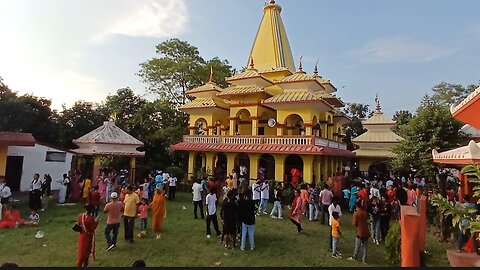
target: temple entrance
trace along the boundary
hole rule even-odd
[[[238,120],[237,118],[236,134],[241,135],[252,135],[252,121],[250,118],[251,115],[249,111],[245,109],[241,109],[237,114]]]
[[[386,163],[382,161],[376,161],[378,162],[374,162],[369,166],[368,171],[368,175],[369,179],[374,179],[372,178],[377,177],[380,179],[387,179],[385,178],[389,177],[389,172],[387,169]]]
[[[213,165],[214,171],[213,173],[215,181],[216,180],[224,181],[226,180],[227,170],[227,158],[225,154],[223,153],[217,153],[214,158],[214,167]]]
[[[284,181],[288,183],[292,183],[294,187],[303,180],[303,160],[299,155],[295,154],[288,155],[284,162],[284,173],[285,177]]]
[[[270,154],[264,154],[260,156],[259,161],[259,179],[261,178],[260,175],[260,171],[264,170],[263,171],[264,176],[266,180],[278,180],[280,179],[275,179],[275,161],[274,157]]]
[[[248,182],[250,178],[249,176],[250,174],[250,160],[247,154],[243,153],[240,153],[235,156],[234,162],[235,166],[234,168],[237,173],[238,171],[238,175],[239,179],[243,177]]]
[[[194,179],[203,180],[201,179],[206,178],[205,163],[206,165],[206,155],[203,153],[197,153],[195,154],[194,171]]]
[[[303,121],[302,117],[297,114],[290,114],[285,120],[285,127],[287,134],[283,134],[286,135],[305,135],[305,128],[303,125]]]

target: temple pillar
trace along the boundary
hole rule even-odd
[[[129,167],[129,176],[130,174],[129,180],[130,178],[130,184],[135,184],[136,182],[135,175],[136,177],[136,158],[137,157],[133,156],[130,158]],[[182,180],[181,178],[180,180]]]
[[[262,117],[255,116],[251,116],[250,118],[252,121],[252,129],[251,133],[253,136],[257,136],[258,134],[258,120]]]
[[[5,176],[6,172],[6,167],[8,152],[8,147],[7,145],[4,145],[0,146],[0,174],[1,176]]]
[[[230,117],[226,118],[228,119],[230,124],[229,129],[229,135],[232,136],[236,134],[235,130],[236,122],[237,117]]]
[[[305,135],[308,136],[312,136],[313,134],[313,125],[309,123],[304,123],[305,131]]]
[[[321,137],[326,138],[327,138],[327,136],[328,126],[326,121],[321,121]]]
[[[250,178],[250,182],[249,186],[258,179],[258,166],[260,154],[248,154],[250,162],[250,170],[249,174]]]
[[[310,184],[311,183],[313,182],[313,164],[314,156],[312,155],[301,155],[301,156],[303,160],[303,181]]]
[[[188,127],[189,131],[189,135],[192,135],[190,136],[196,135],[195,132],[196,127],[194,126],[190,126]]]
[[[321,156],[315,156],[314,159],[313,169],[314,175],[313,179],[314,183],[318,186],[319,180],[320,182],[321,166]]]
[[[193,182],[197,179],[193,179],[195,172],[194,173],[195,167],[194,169],[195,163],[195,152],[189,152],[188,154],[189,158],[188,163],[188,170],[187,174],[188,176],[188,180],[192,179],[192,183]]]
[[[321,176],[323,176],[323,181],[326,182],[328,178],[327,161],[327,156],[321,156]]]
[[[91,178],[92,183],[92,187],[93,187],[97,184],[97,180],[100,174],[101,162],[101,156],[94,156],[94,161],[92,175],[92,180]]]
[[[277,124],[277,136],[283,136],[283,131],[284,125],[282,124]]]
[[[284,182],[284,176],[285,175],[284,168],[284,163],[286,156],[287,155],[274,155],[275,163],[275,180],[278,182]]]
[[[206,158],[206,162],[205,167],[207,174],[207,178],[209,177],[213,177],[214,171],[214,153],[210,152],[206,152],[205,154]]]

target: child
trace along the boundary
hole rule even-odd
[[[24,223],[24,225],[29,226],[35,226],[39,224],[40,218],[38,213],[34,210],[32,210],[31,215],[29,215],[28,219]]]
[[[146,230],[147,225],[148,213],[148,208],[149,208],[147,199],[146,198],[142,198],[142,201],[140,206],[139,207],[139,212],[138,216],[140,217],[141,221],[141,235],[142,233],[144,234]]]
[[[89,204],[92,205],[93,209],[93,215],[96,219],[98,216],[99,212],[99,208],[101,197],[101,195],[99,191],[99,187],[100,186],[96,185],[91,192],[90,196],[89,197]]]
[[[337,247],[340,237],[342,234],[340,230],[340,228],[339,213],[335,211],[333,212],[332,213],[333,219],[331,223],[332,231],[331,229],[331,234],[333,239],[332,246],[332,257],[335,258],[341,258],[341,253],[337,252]]]

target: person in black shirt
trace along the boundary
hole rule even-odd
[[[400,203],[400,205],[407,205],[407,193],[405,189],[399,184],[396,188],[395,191],[396,196]]]
[[[230,240],[233,242],[233,247],[235,247],[236,233],[236,228],[237,210],[237,206],[235,202],[235,194],[232,190],[227,193],[227,197],[223,202],[220,214],[221,216],[223,227],[222,238],[224,238],[225,247],[228,248]]]
[[[382,239],[385,239],[389,229],[389,225],[392,214],[392,208],[390,204],[388,203],[388,199],[386,195],[385,194],[381,196],[380,211],[380,228]]]
[[[241,250],[245,250],[246,240],[246,236],[248,235],[251,250],[253,250],[255,245],[254,244],[254,239],[255,217],[256,210],[255,208],[255,204],[252,198],[252,193],[249,189],[244,192],[244,198],[239,200],[239,216],[242,223],[241,236]]]
[[[277,216],[275,216],[275,212],[277,212],[278,218],[279,219],[283,219],[282,214],[282,209],[281,202],[283,199],[283,187],[282,182],[278,182],[277,186],[274,191],[274,204],[270,214],[271,218],[277,218]]]

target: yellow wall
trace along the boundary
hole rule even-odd
[[[8,151],[8,146],[0,146],[0,175],[2,175],[4,176],[6,172],[6,166]]]

